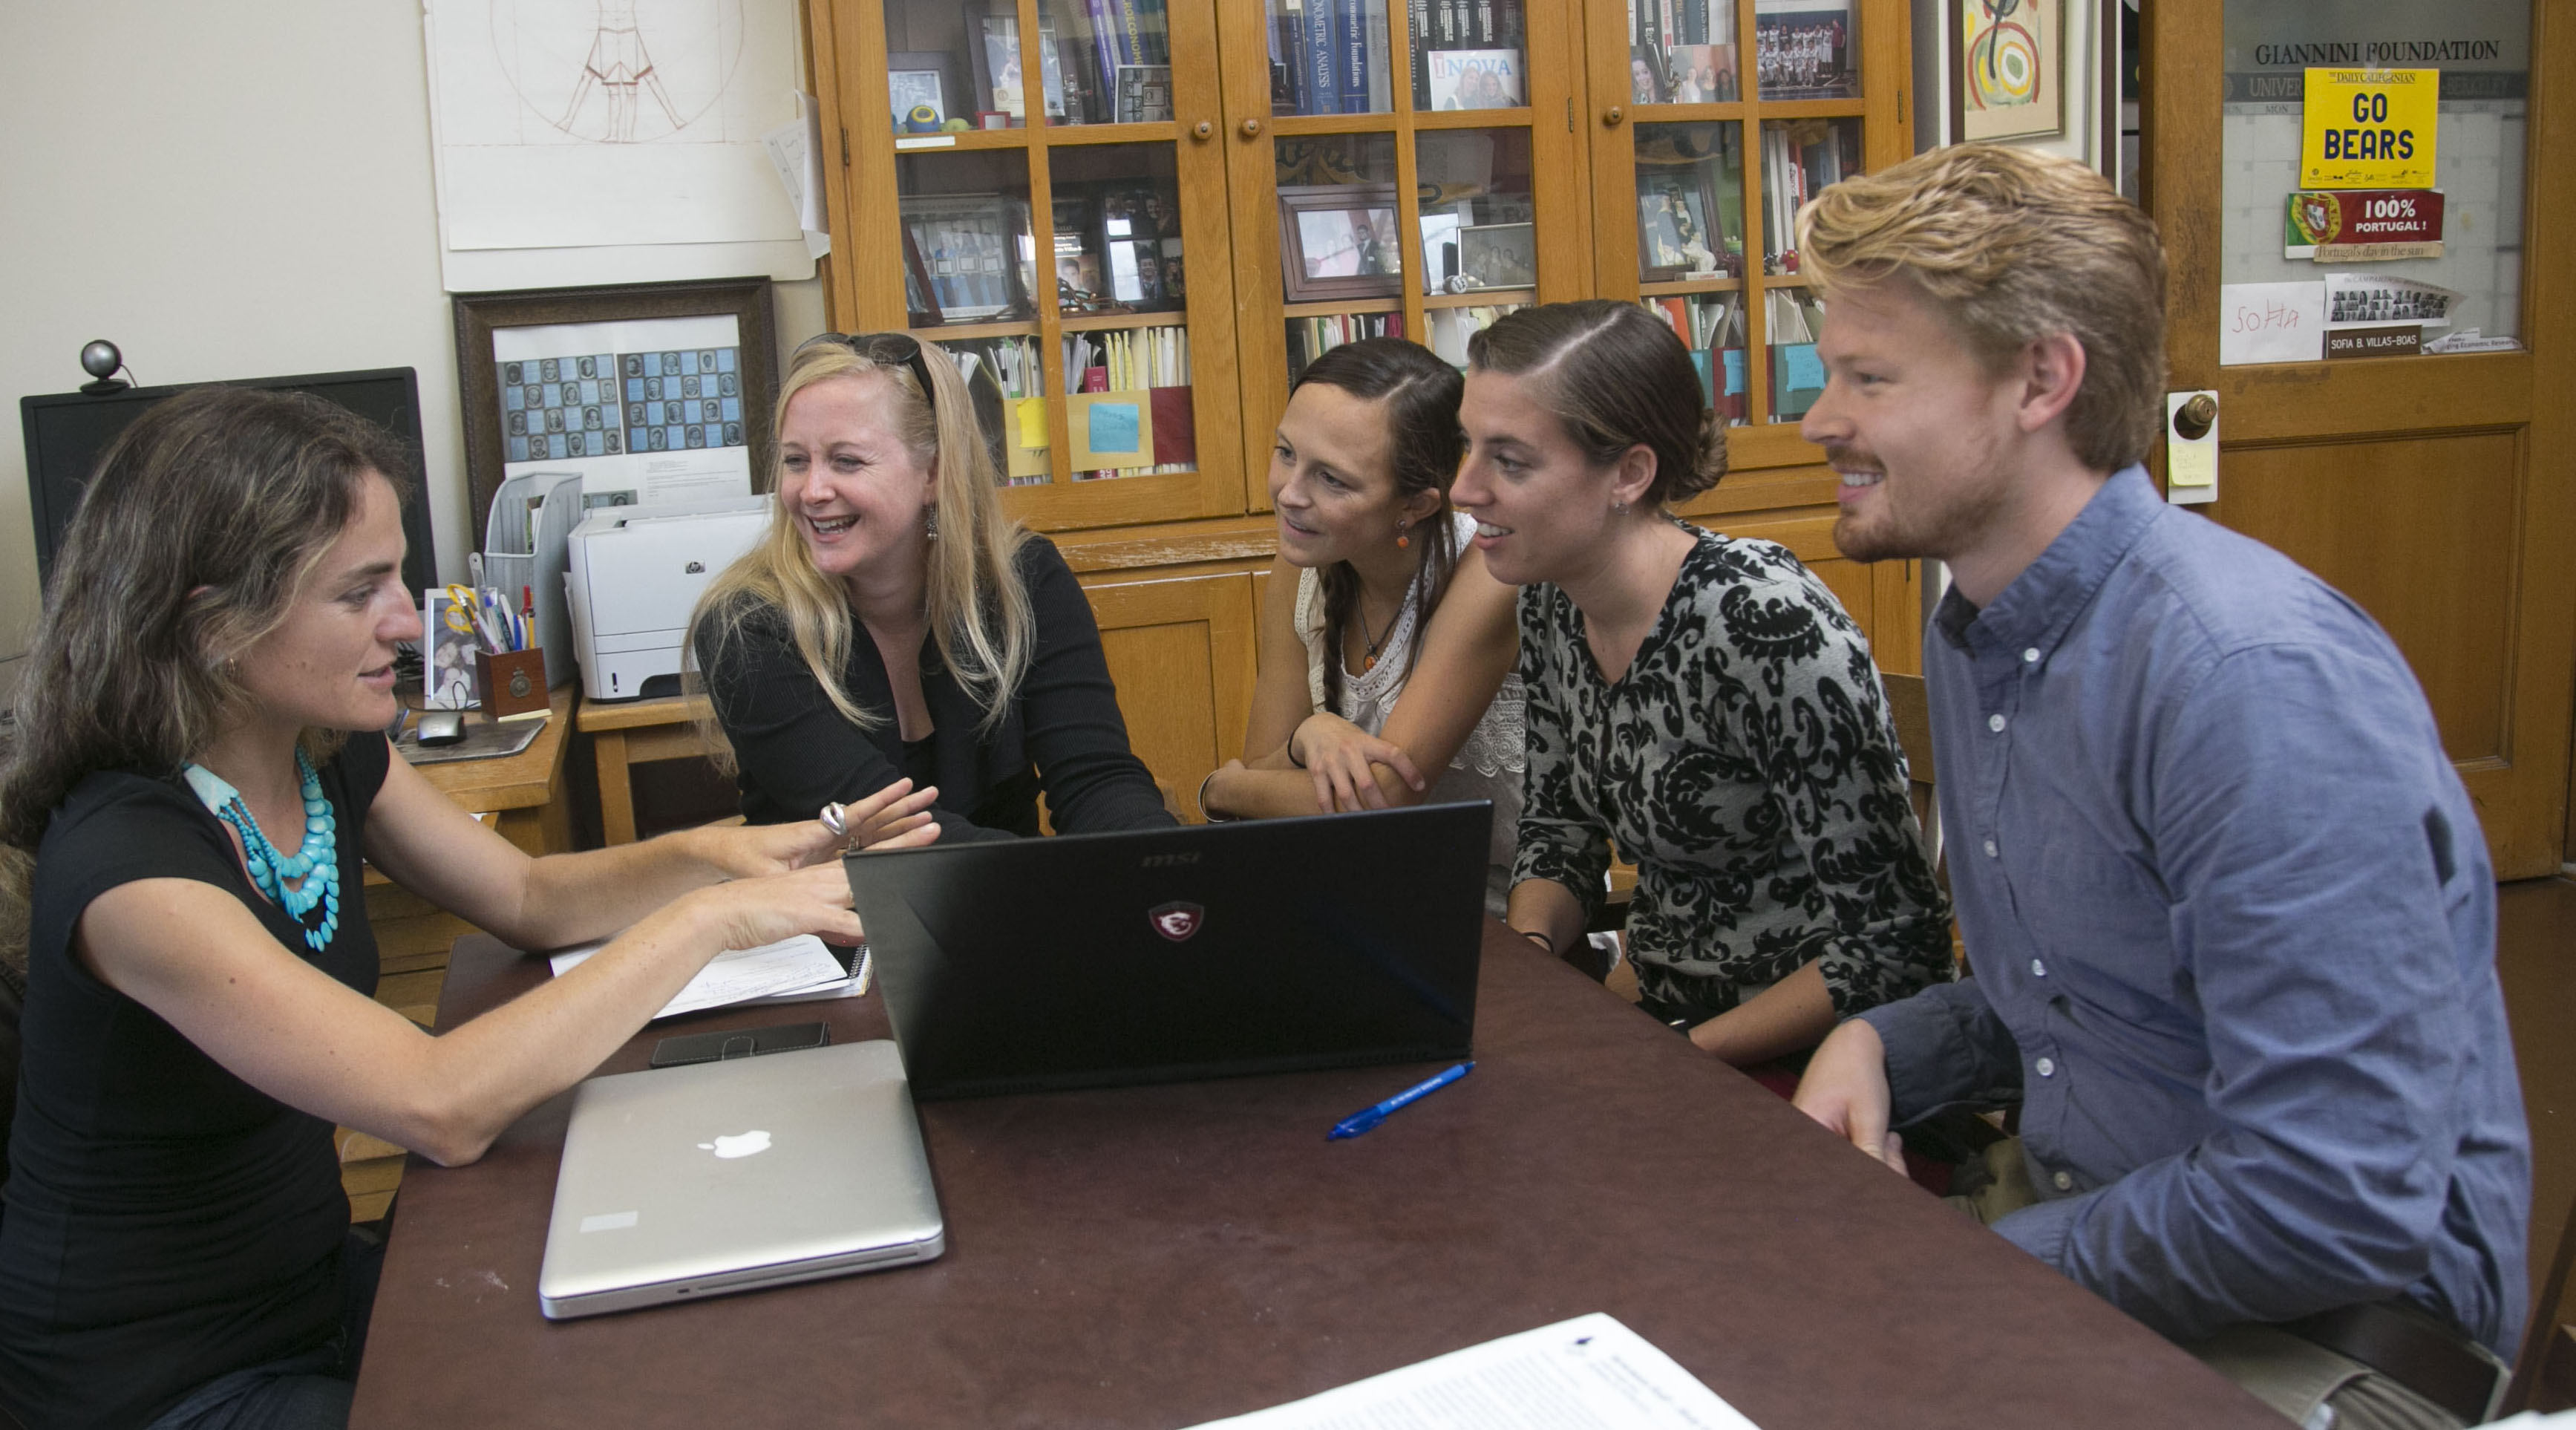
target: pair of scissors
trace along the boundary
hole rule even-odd
[[[460,634],[480,636],[474,616],[478,606],[477,597],[464,586],[449,582],[445,587],[447,606],[442,618],[448,628]]]

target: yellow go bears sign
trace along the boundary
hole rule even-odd
[[[2364,69],[2310,68],[2305,71],[2301,188],[2421,189],[2434,187],[2439,70],[2435,69]]]

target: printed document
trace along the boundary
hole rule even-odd
[[[802,1001],[790,995],[843,996],[841,985],[856,983],[864,990],[864,964],[855,975],[846,972],[817,936],[803,935],[776,943],[718,954],[654,1017],[658,1019],[751,1000]],[[549,957],[553,975],[560,976],[604,946],[604,941],[559,952]]]
[[[1608,1314],[1594,1313],[1450,1353],[1271,1409],[1208,1423],[1195,1430],[1596,1430],[1758,1430],[1755,1425],[1659,1350]]]

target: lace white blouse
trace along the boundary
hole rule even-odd
[[[1499,918],[1504,912],[1515,855],[1515,835],[1523,800],[1523,773],[1526,768],[1526,705],[1523,682],[1516,670],[1507,674],[1491,704],[1425,797],[1427,804],[1490,800],[1494,807],[1486,899],[1488,911]],[[1421,618],[1418,592],[1409,590],[1381,647],[1377,666],[1364,672],[1343,671],[1339,715],[1370,734],[1379,734],[1398,701],[1409,673],[1414,627]],[[1310,709],[1324,710],[1324,660],[1334,658],[1324,631],[1324,599],[1317,571],[1300,571],[1294,618],[1295,630],[1306,647]],[[1460,512],[1452,515],[1459,550],[1464,551],[1474,531],[1473,519]]]

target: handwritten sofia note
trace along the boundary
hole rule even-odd
[[[2222,365],[2322,360],[2326,319],[2323,281],[2222,285],[2220,358]]]

